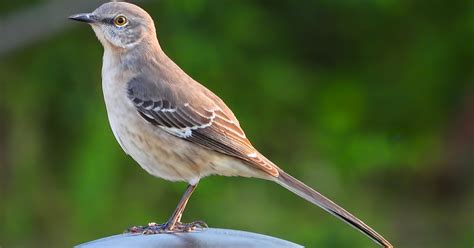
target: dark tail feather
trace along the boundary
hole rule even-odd
[[[278,172],[280,173],[276,181],[278,183],[287,189],[308,201],[320,207],[335,216],[344,221],[363,233],[382,246],[389,248],[394,248],[391,244],[379,234],[370,227],[354,216],[350,213],[339,206],[324,196],[298,180],[281,170]]]

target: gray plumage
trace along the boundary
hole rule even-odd
[[[72,16],[71,19],[87,22],[91,24],[98,38],[104,47],[104,53],[102,74],[104,95],[109,121],[114,134],[124,151],[128,154],[152,175],[173,181],[184,181],[195,186],[201,178],[214,174],[228,176],[255,177],[274,181],[353,226],[385,247],[391,247],[390,243],[364,223],[319,193],[287,174],[258,152],[246,137],[233,113],[220,98],[186,74],[163,52],[158,42],[152,18],[142,9],[132,4],[121,2],[111,2],[101,6],[92,13]],[[178,221],[189,196],[187,196],[178,217],[173,217],[174,222]],[[193,188],[188,191],[192,193]]]

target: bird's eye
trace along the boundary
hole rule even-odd
[[[120,15],[114,18],[114,23],[115,25],[121,27],[119,26],[123,26],[126,25],[128,21],[126,17],[122,15]]]

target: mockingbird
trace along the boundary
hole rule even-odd
[[[294,193],[341,219],[365,234],[382,246],[393,247],[390,243],[366,224],[316,191],[286,173],[256,150],[245,135],[233,113],[218,96],[191,78],[164,53],[159,44],[153,20],[147,12],[135,5],[123,2],[110,2],[102,5],[91,13],[74,15],[69,18],[90,24],[104,48],[102,75],[102,85],[109,122],[114,135],[123,150],[151,175],[171,181],[183,181],[188,183],[187,189],[170,219],[164,224],[159,225],[154,223],[144,226],[133,227],[128,231],[148,234],[184,232],[207,227],[204,222],[181,223],[180,219],[189,198],[201,178],[212,175],[252,177],[274,181]]]

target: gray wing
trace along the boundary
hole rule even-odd
[[[233,114],[223,102],[211,92],[202,86],[197,84],[191,84],[197,88],[191,89],[184,89],[165,82],[158,83],[149,81],[143,78],[138,77],[133,79],[128,83],[127,88],[128,97],[132,102],[140,115],[148,122],[158,127],[175,136],[202,146],[211,150],[241,159],[255,167],[264,171],[273,176],[278,176],[278,171],[275,165],[263,156],[254,148],[246,137],[237,120]]]

